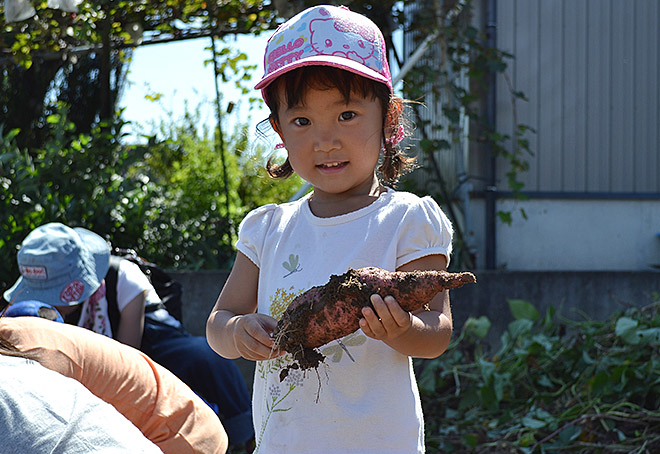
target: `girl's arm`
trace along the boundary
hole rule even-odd
[[[415,357],[428,358],[434,358],[440,356],[448,347],[453,329],[449,295],[446,290],[437,294],[428,304],[429,310],[422,309],[413,313],[404,311],[393,297],[389,296],[384,299],[377,295],[373,295],[371,300],[376,312],[370,308],[363,308],[363,317],[360,321],[360,326],[367,336],[381,340],[394,349],[403,354]],[[410,262],[400,267],[397,271],[430,270],[446,270],[447,261],[444,255],[431,255]]]
[[[273,341],[270,336],[276,325],[276,320],[269,316],[257,313],[257,295],[259,272],[259,268],[242,253],[238,252],[235,263],[229,276],[208,319],[206,328],[207,340],[212,349],[222,356],[231,359],[241,357],[251,360],[262,360],[279,356],[273,352]]]
[[[123,343],[138,349],[140,348],[144,327],[144,318],[145,308],[146,290],[137,295],[134,299],[129,302],[120,313],[120,319],[117,332],[112,336],[117,340]]]

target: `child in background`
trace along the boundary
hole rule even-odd
[[[160,365],[168,369],[217,411],[232,446],[252,446],[254,437],[249,392],[238,366],[232,361],[219,357],[209,346],[204,337],[191,335],[161,307],[160,299],[147,277],[135,263],[122,258],[113,283],[115,298],[114,306],[118,313],[118,328],[114,329],[110,315],[109,287],[106,283],[110,261],[110,246],[100,235],[80,227],[72,228],[57,222],[52,222],[40,226],[31,231],[22,243],[17,255],[17,261],[21,275],[13,286],[4,293],[5,300],[16,304],[28,300],[34,300],[51,305],[58,311],[65,323],[77,325],[139,349]]]
[[[271,204],[255,209],[241,222],[236,262],[207,323],[207,338],[213,349],[226,358],[242,357],[257,361],[253,391],[253,413],[258,453],[304,452],[309,453],[424,453],[423,414],[410,357],[436,358],[446,350],[453,332],[448,292],[441,292],[430,302],[428,310],[406,313],[393,297],[371,296],[372,308],[363,308],[359,331],[319,348],[326,358],[317,372],[293,370],[280,382],[280,372],[293,362],[290,354],[274,351],[271,335],[278,319],[294,297],[313,286],[325,284],[332,274],[342,274],[350,267],[376,266],[389,270],[445,270],[450,259],[452,226],[434,200],[389,188],[413,163],[397,146],[404,134],[402,123],[403,101],[394,95],[382,32],[369,19],[346,8],[322,5],[307,9],[278,28],[268,42],[265,54],[265,75],[257,85],[271,111],[269,119],[288,154],[284,164],[267,163],[270,175],[283,179],[295,172],[309,183],[314,191],[298,201],[279,205]]]
[[[44,303],[40,303],[41,314],[33,312],[21,302],[10,305],[8,310],[0,319],[0,340],[10,342],[20,351],[47,368],[78,381],[96,396],[110,404],[134,425],[165,454],[225,454],[228,446],[228,437],[219,419],[212,409],[175,375],[138,350],[87,329],[41,318],[49,307],[54,314],[58,311]]]
[[[33,355],[21,351],[7,339],[0,337],[0,416],[0,435],[2,442],[1,453],[35,454],[52,453],[83,454],[106,453],[162,454],[161,450],[149,440],[127,419],[108,403],[93,394],[79,382],[47,368],[33,360]]]

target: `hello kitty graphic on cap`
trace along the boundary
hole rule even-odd
[[[370,19],[347,8],[327,5],[320,5],[305,10],[292,18],[277,29],[268,41],[264,58],[264,77],[256,84],[255,89],[263,89],[279,76],[294,69],[308,65],[323,65],[337,67],[383,83],[392,91],[392,80],[386,56],[386,48],[383,36],[379,29]]]

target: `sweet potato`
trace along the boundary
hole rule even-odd
[[[332,275],[328,283],[311,288],[294,299],[278,322],[274,335],[276,347],[292,353],[302,369],[316,367],[324,357],[313,349],[358,330],[362,307],[371,306],[370,296],[377,293],[383,297],[392,295],[405,311],[414,311],[424,306],[441,290],[457,288],[467,283],[477,282],[475,276],[470,272],[454,273],[438,271],[390,272],[375,266],[357,269],[350,269],[342,275]]]

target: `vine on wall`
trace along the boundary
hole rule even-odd
[[[427,107],[422,105],[415,106],[415,119],[418,128],[419,145],[426,163],[424,170],[428,175],[425,186],[419,190],[437,193],[444,201],[456,228],[457,251],[454,267],[471,268],[475,266],[474,248],[470,240],[471,232],[465,230],[466,225],[468,192],[475,190],[492,190],[496,183],[487,179],[490,152],[505,166],[505,183],[516,198],[523,199],[521,174],[528,169],[527,156],[532,154],[527,136],[534,133],[533,129],[519,121],[516,112],[516,102],[527,101],[523,93],[514,89],[506,73],[507,65],[515,56],[494,47],[481,18],[487,11],[477,11],[473,0],[449,1],[403,2],[418,6],[409,9],[412,13],[404,20],[410,25],[406,30],[419,42],[430,36],[436,37],[429,49],[427,58],[423,58],[406,77],[403,89],[407,98],[415,100],[432,100],[440,105],[442,115],[429,118]],[[495,90],[492,81],[494,77],[502,77],[506,81],[512,106],[514,131],[509,134],[497,129],[487,109],[486,101],[489,91]],[[499,211],[497,215],[502,222],[510,224],[512,220],[511,212]],[[476,157],[475,162],[469,169],[465,157],[468,148],[470,157]]]

